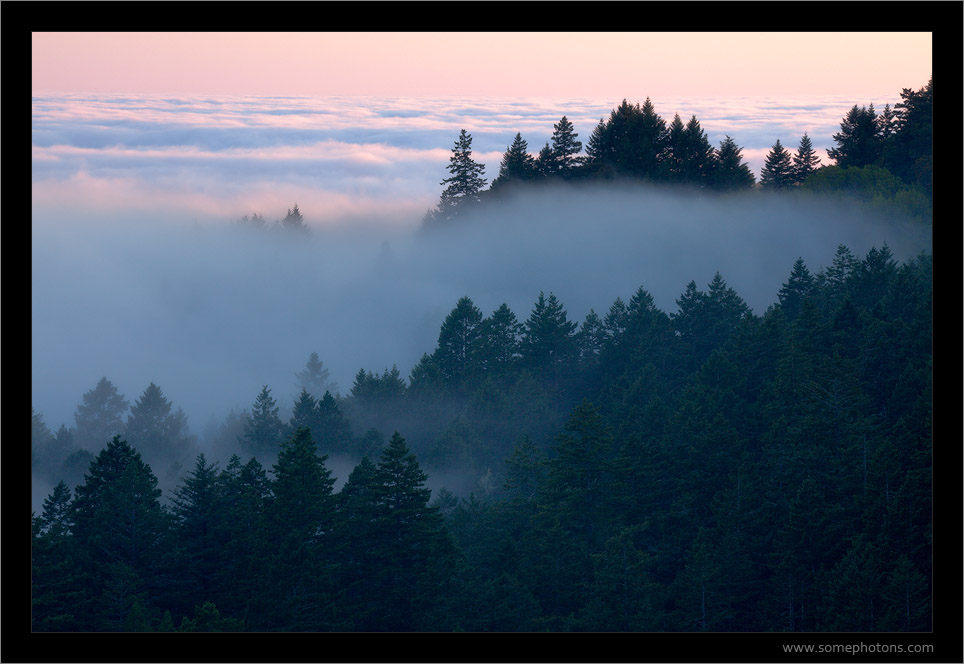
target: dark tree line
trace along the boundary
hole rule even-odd
[[[237,451],[222,465],[196,453],[165,499],[149,459],[186,453],[181,420],[155,385],[151,384],[122,423],[128,404],[105,378],[83,399],[74,436],[108,436],[79,479],[58,483],[32,521],[32,625],[37,631],[517,631],[928,631],[932,624],[932,262],[927,254],[898,265],[885,245],[860,258],[841,245],[830,266],[813,274],[801,259],[791,266],[771,308],[758,317],[718,273],[705,289],[690,282],[668,315],[644,288],[577,323],[553,294],[540,293],[524,321],[503,305],[487,316],[464,296],[441,323],[437,346],[404,378],[395,366],[380,373],[360,369],[348,395],[334,395],[316,355],[298,376],[302,391],[286,422],[266,385],[248,412],[229,418]],[[33,444],[38,458],[70,451],[34,413]],[[327,460],[332,453],[360,458],[338,492]],[[474,481],[429,492],[428,477],[462,469]]]
[[[715,147],[711,145],[695,114],[686,123],[678,114],[667,124],[648,97],[642,105],[624,100],[593,128],[584,149],[574,126],[564,115],[554,127],[551,139],[534,157],[522,136],[518,132],[501,159],[499,173],[487,190],[483,164],[471,159],[471,136],[463,128],[454,148],[439,204],[424,216],[427,227],[451,220],[491,198],[544,182],[622,181],[659,183],[719,192],[758,189],[780,191],[803,188],[815,192],[841,192],[871,201],[884,199],[886,204],[918,217],[929,218],[932,196],[932,81],[920,90],[903,89],[900,102],[893,109],[888,104],[879,115],[871,103],[869,108],[854,105],[841,122],[840,131],[832,137],[837,146],[826,151],[834,166],[822,166],[809,135],[804,132],[794,153],[777,140],[768,153],[758,181],[742,158],[742,150],[729,135]]]

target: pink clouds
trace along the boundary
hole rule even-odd
[[[406,211],[412,217],[401,223],[415,224],[438,199],[454,141],[462,127],[473,135],[473,156],[486,165],[485,179],[495,180],[503,153],[518,132],[535,155],[550,138],[553,126],[564,114],[572,121],[585,147],[599,118],[607,117],[618,101],[583,98],[405,98],[188,96],[70,94],[33,97],[33,195],[35,212],[74,210],[167,210],[170,217],[232,219],[255,211],[272,217],[298,201],[312,201],[311,219],[330,220],[341,214],[360,217],[367,211],[378,218],[388,210]],[[864,100],[847,97],[652,97],[657,111],[668,123],[677,112],[685,120],[695,114],[714,147],[728,134],[736,141],[751,169],[758,175],[768,151],[777,139],[793,152],[806,131],[823,161],[842,117],[854,103],[872,103],[880,109],[899,100],[897,89],[886,96]]]

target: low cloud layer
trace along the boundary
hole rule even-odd
[[[171,216],[40,215],[33,218],[32,279],[33,404],[53,430],[62,423],[72,426],[75,407],[101,376],[107,376],[132,403],[152,380],[185,412],[195,433],[233,408],[249,408],[264,383],[286,409],[296,396],[294,373],[303,369],[310,352],[317,352],[345,393],[359,368],[380,372],[396,363],[405,377],[423,353],[434,350],[440,324],[461,296],[468,295],[487,315],[504,302],[524,321],[540,291],[555,292],[573,320],[581,321],[592,307],[602,315],[617,296],[627,300],[641,285],[653,294],[657,305],[669,314],[690,280],[704,289],[717,270],[759,315],[778,298],[776,294],[798,256],[815,272],[829,264],[839,243],[861,256],[886,242],[900,261],[930,249],[930,229],[869,216],[831,203],[757,194],[727,198],[686,196],[648,189],[624,190],[600,187],[539,192],[500,206],[445,233],[415,234],[418,218],[406,213],[345,217],[339,223],[315,224],[307,238],[242,232],[226,223],[198,223]],[[310,224],[313,210],[302,208]]]
[[[585,146],[599,119],[606,118],[621,99],[358,98],[246,97],[180,97],[140,95],[35,95],[33,101],[33,206],[41,214],[59,214],[81,208],[92,213],[163,213],[190,216],[217,214],[230,218],[258,212],[274,220],[295,202],[313,211],[317,219],[332,219],[348,213],[379,213],[392,204],[403,212],[430,207],[438,200],[451,148],[463,127],[473,136],[473,156],[485,165],[489,182],[497,176],[500,159],[518,131],[534,154],[550,140],[554,124],[566,114]],[[853,104],[883,106],[900,100],[896,89],[892,99],[807,98],[795,99],[761,97],[653,99],[657,112],[669,123],[677,112],[684,121],[696,114],[714,147],[728,134],[741,146],[748,165],[758,174],[768,151],[777,139],[793,151],[806,131],[823,157],[842,118]],[[629,102],[642,102],[647,95],[627,93]]]

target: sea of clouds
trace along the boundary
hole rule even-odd
[[[141,211],[200,218],[227,219],[257,212],[274,221],[297,201],[309,222],[321,223],[354,215],[417,218],[437,201],[451,150],[462,128],[472,134],[474,159],[485,164],[487,180],[495,179],[503,153],[519,131],[534,155],[550,140],[554,125],[565,114],[585,145],[600,118],[607,118],[620,99],[558,99],[295,97],[175,97],[159,95],[52,95],[33,94],[33,203],[36,217],[79,210],[92,212]],[[842,118],[852,105],[874,103],[878,110],[899,100],[896,90],[893,99],[802,98],[794,99],[761,97],[652,99],[658,113],[669,123],[676,113],[685,121],[695,114],[714,147],[728,134],[743,148],[744,158],[757,175],[776,139],[793,151],[806,131],[823,160]],[[627,100],[642,103],[646,96]]]

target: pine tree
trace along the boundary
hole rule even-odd
[[[846,246],[841,244],[837,247],[834,258],[831,264],[824,272],[824,288],[832,308],[843,302],[850,292],[851,283],[860,262]]]
[[[85,616],[89,628],[116,632],[122,628],[135,600],[163,596],[168,593],[169,585],[165,574],[166,556],[171,550],[169,538],[169,521],[159,502],[161,491],[157,486],[157,479],[136,450],[116,435],[97,456],[91,465],[85,484],[77,487],[72,505],[72,532],[78,544],[81,566],[86,572],[85,586],[92,601]]]
[[[101,449],[114,435],[123,433],[124,429],[122,415],[128,408],[129,404],[108,379],[103,376],[94,388],[83,395],[83,402],[78,407],[74,415],[76,424],[75,441],[78,446],[94,452]]]
[[[608,174],[612,173],[612,164],[605,164],[610,152],[609,139],[609,135],[606,122],[601,118],[591,133],[586,146],[586,165],[590,168],[598,175],[603,173],[602,166],[609,166]]]
[[[606,314],[603,320],[606,335],[607,347],[611,347],[621,336],[625,331],[626,327],[627,311],[626,305],[620,297],[617,297]]]
[[[891,138],[896,132],[898,124],[898,115],[894,109],[893,110],[888,102],[881,113],[877,118],[877,132],[880,137],[881,141],[885,142]]]
[[[79,615],[84,598],[84,593],[79,572],[76,565],[76,554],[71,534],[71,491],[64,482],[59,482],[44,501],[42,515],[32,519],[31,567],[31,626],[33,631],[75,631],[80,625],[75,614]]]
[[[802,137],[796,153],[793,157],[793,166],[794,180],[797,185],[802,184],[810,174],[817,170],[820,166],[820,160],[816,153],[813,149],[811,141],[806,132]]]
[[[449,221],[466,212],[479,203],[481,192],[488,182],[482,176],[485,169],[484,165],[473,160],[471,146],[472,136],[462,129],[453,149],[448,168],[450,176],[441,182],[445,187],[436,208],[427,214],[426,222],[440,222]]]
[[[265,616],[271,628],[289,631],[319,631],[332,626],[331,601],[332,560],[327,553],[334,523],[333,479],[325,464],[326,457],[318,455],[316,446],[307,428],[300,428],[282,444],[273,470],[274,480],[270,483],[273,499],[267,504],[265,536],[271,544],[267,562],[266,587],[262,594],[265,604]]]
[[[323,363],[316,352],[312,352],[309,357],[304,370],[296,374],[297,383],[296,384],[299,390],[305,390],[316,399],[320,398],[326,391],[337,392],[337,385],[330,381],[329,376],[329,371],[324,367]]]
[[[576,323],[569,321],[565,309],[551,292],[547,298],[541,291],[532,312],[524,324],[521,342],[523,362],[526,366],[554,377],[558,377],[559,373],[573,359],[575,352],[575,341]]]
[[[612,110],[607,121],[600,121],[590,138],[587,148],[587,165],[597,174],[605,177],[618,176],[655,180],[661,178],[661,163],[667,157],[668,135],[665,121],[656,113],[653,103],[648,97],[642,106],[630,103],[624,99],[618,107]]]
[[[270,389],[265,384],[252,406],[251,414],[247,416],[245,424],[243,437],[240,441],[250,453],[264,459],[273,458],[276,454],[282,441],[285,437],[285,427],[279,416],[279,408],[271,395]]]
[[[742,148],[738,147],[733,139],[727,135],[717,151],[716,167],[714,173],[714,188],[724,191],[734,191],[752,188],[755,183],[755,177],[741,156]]]
[[[484,316],[468,297],[463,297],[458,300],[455,308],[448,314],[442,324],[434,357],[438,367],[451,386],[457,389],[464,389],[471,378],[478,374],[481,325]]]
[[[271,485],[273,496],[269,512],[271,516],[269,523],[271,527],[280,530],[279,537],[298,537],[299,546],[313,544],[330,531],[330,520],[332,516],[332,488],[334,481],[324,463],[327,457],[318,455],[317,448],[308,429],[302,427],[282,443],[273,472],[275,478]]]
[[[330,392],[326,391],[323,396],[318,402],[315,410],[314,427],[312,431],[312,436],[316,441],[320,450],[326,454],[344,453],[348,451],[352,441],[351,426],[339,407],[338,403]]]
[[[713,181],[716,164],[716,154],[694,114],[684,128],[682,164],[682,182],[700,187],[707,187]]]
[[[186,416],[181,409],[174,410],[170,401],[164,397],[162,390],[152,382],[131,408],[125,428],[125,437],[132,446],[139,451],[146,463],[161,471],[166,479],[173,479],[178,476],[183,465],[188,462],[195,451],[195,437],[189,432]]]
[[[266,506],[270,499],[270,482],[262,465],[253,457],[244,465],[236,454],[232,456],[217,478],[217,513],[219,517],[215,525],[216,539],[221,545],[223,566],[215,570],[213,586],[218,590],[211,599],[228,615],[235,617],[252,616],[252,623],[256,628],[261,618],[257,599],[264,586],[265,562],[270,545],[265,534]]]
[[[576,340],[580,359],[586,366],[591,366],[597,363],[600,354],[605,345],[606,333],[602,319],[591,308],[576,334]]]
[[[781,144],[779,138],[766,156],[764,167],[761,171],[760,183],[764,189],[777,190],[784,190],[793,186],[795,178],[791,155]]]
[[[565,177],[570,177],[578,163],[577,155],[582,149],[582,143],[575,138],[579,135],[574,132],[574,126],[564,115],[558,123],[553,125],[554,130],[551,137],[554,160],[555,173]]]
[[[189,597],[212,598],[217,590],[215,580],[218,571],[224,563],[222,544],[218,535],[218,520],[224,516],[218,513],[219,503],[218,471],[216,464],[208,464],[203,453],[197,456],[193,469],[184,478],[172,497],[170,510],[175,524],[181,560],[175,582],[184,586],[186,599],[181,602],[182,609],[186,610],[193,603]]]
[[[521,133],[517,133],[511,145],[507,147],[502,159],[498,176],[492,183],[491,189],[494,191],[511,182],[523,182],[529,180],[533,177],[535,165],[534,159],[528,152],[528,146],[526,141],[522,139]]]
[[[534,162],[534,172],[541,178],[549,177],[558,171],[557,158],[548,141],[538,154]]]
[[[376,468],[366,480],[368,487],[366,494],[371,516],[368,528],[370,536],[366,544],[373,567],[365,571],[369,576],[370,587],[378,589],[375,611],[371,614],[372,621],[358,627],[386,631],[406,631],[425,629],[451,628],[451,616],[446,616],[444,611],[454,568],[455,549],[437,508],[429,505],[431,491],[424,486],[427,477],[397,431],[382,452]]]
[[[678,184],[685,181],[685,174],[684,169],[687,138],[686,129],[679,115],[676,113],[667,131],[666,151],[661,162],[661,179],[669,182]]]
[[[798,258],[793,265],[788,281],[783,284],[778,294],[781,307],[788,321],[793,321],[801,312],[804,300],[811,295],[814,287],[814,281],[802,258]]]
[[[896,123],[896,131],[889,139],[884,141],[882,152],[882,162],[885,167],[904,182],[917,185],[932,199],[933,193],[933,79],[926,86],[916,91],[906,88],[901,91],[901,102],[895,105]]]
[[[839,167],[860,167],[875,164],[879,158],[881,147],[877,117],[872,104],[868,108],[854,105],[843,119],[840,125],[840,132],[833,134],[833,140],[837,143],[837,147],[828,150],[828,155]]]
[[[752,312],[744,300],[731,288],[727,285],[721,274],[717,271],[708,286],[707,301],[710,316],[714,323],[714,327],[711,335],[716,346],[722,345],[744,320],[752,316]]]
[[[380,579],[374,572],[379,569],[379,559],[372,549],[377,518],[377,508],[374,498],[376,467],[366,454],[351,472],[341,490],[335,497],[337,516],[333,540],[335,544],[337,599],[340,610],[346,613],[352,621],[355,630],[376,629],[378,625],[378,609],[381,596]]]
[[[288,209],[286,216],[280,221],[280,225],[284,230],[293,231],[304,233],[308,233],[308,227],[304,222],[303,217],[298,207],[297,202],[292,209]]]
[[[685,291],[676,301],[678,311],[671,316],[676,333],[686,345],[694,343],[703,336],[702,322],[704,321],[704,313],[706,306],[706,294],[699,290],[694,280],[687,284]]]
[[[318,428],[316,424],[317,414],[317,400],[303,388],[299,398],[294,404],[291,417],[288,423],[289,430],[296,431],[302,427],[310,429],[313,435],[317,435]]]
[[[486,372],[497,374],[504,372],[513,367],[519,358],[519,340],[522,327],[513,313],[504,302],[487,318],[482,321],[480,329],[480,352],[481,362]]]

